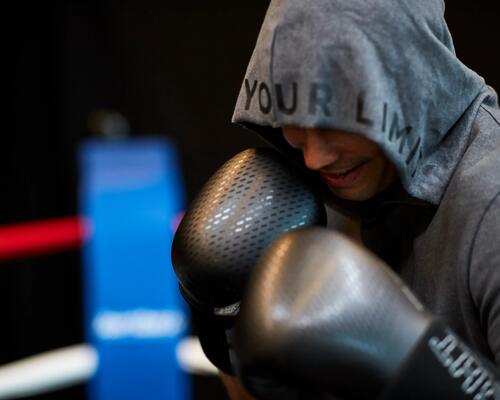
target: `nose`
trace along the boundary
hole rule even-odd
[[[307,128],[305,142],[302,148],[304,161],[306,167],[312,170],[318,170],[334,162],[338,159],[339,155],[338,153],[318,131]]]

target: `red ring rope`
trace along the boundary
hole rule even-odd
[[[8,225],[0,227],[0,261],[36,255],[77,248],[82,244],[89,235],[89,225],[83,217],[75,216],[77,217],[69,217]]]

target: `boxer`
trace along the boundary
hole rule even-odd
[[[500,367],[500,168],[500,112],[496,93],[479,75],[462,64],[455,54],[451,36],[444,19],[444,2],[440,0],[381,0],[375,1],[353,0],[271,0],[237,100],[232,121],[253,131],[311,171],[309,183],[321,192],[325,203],[359,223],[361,242],[397,273],[430,313],[443,321],[472,352]],[[231,385],[238,385],[238,380],[229,378]]]
[[[439,318],[474,352],[500,368],[500,117],[497,94],[479,75],[464,65],[455,55],[452,39],[444,18],[444,2],[440,0],[373,0],[271,0],[236,103],[233,121],[253,131],[316,174],[324,200],[330,206],[359,222],[361,242],[398,274],[431,314]]]

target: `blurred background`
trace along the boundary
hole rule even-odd
[[[35,3],[5,2],[3,15],[6,20],[2,61],[7,70],[3,75],[5,105],[3,111],[0,138],[1,164],[0,225],[76,214],[78,181],[77,147],[85,138],[158,135],[172,139],[177,146],[187,203],[191,200],[207,179],[223,162],[242,149],[262,143],[240,127],[232,126],[230,122],[232,111],[268,2],[263,0],[247,2],[225,1],[213,2],[141,0],[68,0]],[[45,351],[84,341],[81,253],[75,250],[0,264],[0,331],[3,339],[0,343],[0,364]],[[484,77],[495,89],[500,90],[500,61],[498,45],[500,34],[499,14],[493,2],[450,0],[447,4],[446,17],[454,38],[458,56],[464,63]],[[193,376],[195,399],[223,399],[227,396],[216,377]],[[75,387],[32,398],[34,399],[85,399],[85,384]]]

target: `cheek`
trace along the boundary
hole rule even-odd
[[[378,157],[374,160],[370,177],[371,183],[373,185],[378,189],[382,189],[384,188],[393,181],[396,174],[395,169],[384,155]]]
[[[373,154],[365,166],[365,172],[363,175],[363,186],[367,186],[369,187],[373,186],[377,186],[381,179],[382,179],[385,167],[384,166],[385,164],[383,158],[379,157],[373,157]]]
[[[358,142],[354,145],[358,153],[368,158],[380,160],[378,159],[385,159],[385,155],[378,145],[365,139]]]
[[[337,145],[338,150],[342,150],[344,154],[357,158],[361,160],[363,159],[367,161],[377,159],[383,156],[382,152],[378,145],[359,135],[350,135],[342,138],[336,142],[331,142]]]

